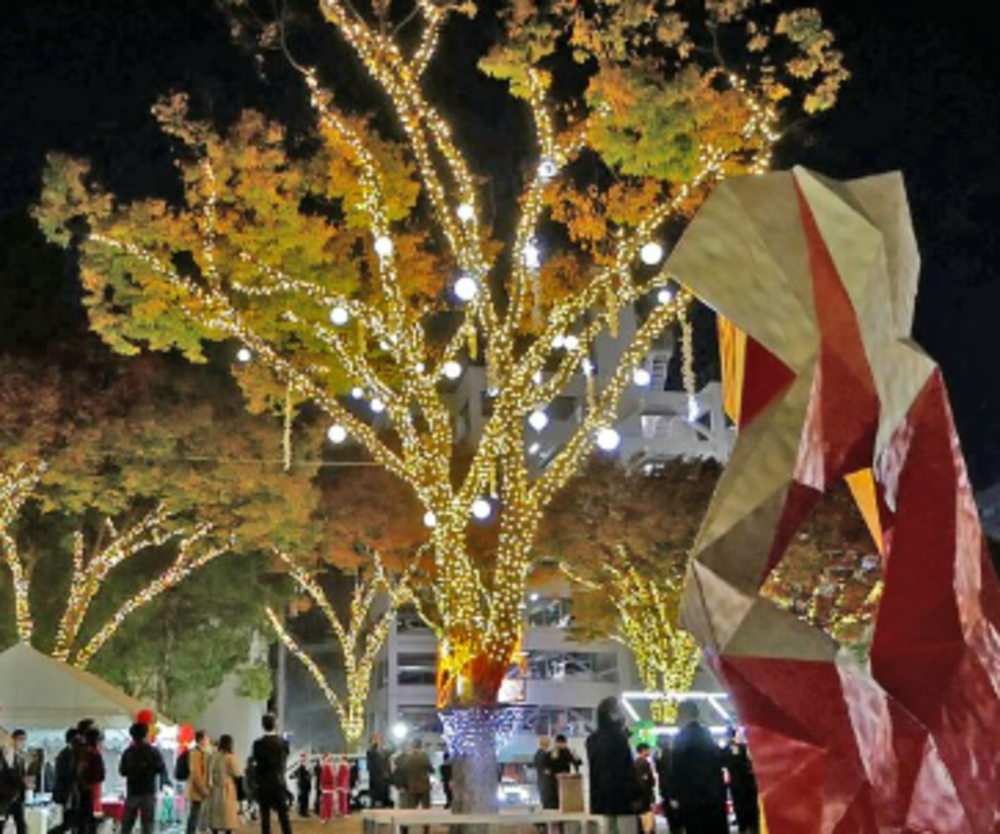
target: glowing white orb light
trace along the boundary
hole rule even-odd
[[[347,430],[342,425],[337,424],[330,426],[327,432],[327,437],[332,444],[342,444],[347,438]]]
[[[674,299],[674,293],[668,288],[661,288],[657,294],[657,300],[659,304],[664,305],[668,304]]]
[[[409,735],[409,727],[405,722],[399,721],[392,726],[392,736],[398,741],[402,741]]]
[[[558,165],[552,158],[546,157],[540,161],[538,168],[539,177],[543,180],[552,180],[558,173]]]
[[[479,294],[479,284],[477,280],[469,275],[463,275],[454,283],[454,293],[459,300],[466,302],[473,300]]]
[[[531,413],[528,419],[529,424],[537,433],[542,431],[549,425],[549,417],[543,410],[537,409]]]
[[[652,378],[651,373],[645,368],[635,368],[632,376],[634,384],[640,387],[647,387],[651,384]]]
[[[687,403],[688,409],[688,413],[687,418],[689,422],[694,422],[701,416],[701,409],[696,397],[690,396]]]
[[[242,347],[237,351],[236,356],[237,361],[244,364],[249,363],[253,357],[252,351],[246,347]]]
[[[577,336],[573,335],[565,336],[564,345],[566,349],[572,351],[578,349],[580,345],[580,342]]]
[[[565,337],[561,334],[554,337],[552,341],[552,347],[555,349],[562,349],[565,345]]]
[[[361,400],[364,396],[364,389],[360,387],[356,386],[351,389],[351,397],[356,400]]]
[[[538,246],[534,241],[530,241],[525,246],[522,253],[525,266],[532,270],[539,269],[541,265],[541,251]]]
[[[606,426],[598,431],[596,440],[599,448],[605,451],[614,451],[620,445],[621,437],[619,433],[614,429]]]
[[[456,380],[462,375],[462,366],[458,361],[452,360],[448,360],[442,367],[442,373],[447,379]]]
[[[433,528],[437,525],[437,521],[436,514],[432,511],[427,511],[423,517],[423,522],[425,526],[429,528]]]
[[[337,326],[343,326],[347,324],[350,318],[349,311],[344,307],[339,305],[332,308],[330,312],[330,321]]]
[[[476,519],[485,520],[491,516],[492,512],[492,505],[490,501],[485,498],[478,498],[473,503],[471,509],[473,515]]]
[[[461,203],[457,209],[457,217],[463,222],[469,222],[474,219],[475,213],[473,206],[467,203]]]
[[[382,258],[387,258],[392,255],[394,249],[392,239],[384,234],[375,239],[374,246],[375,252]]]
[[[662,261],[664,254],[664,248],[659,242],[651,241],[643,245],[640,250],[640,259],[644,264],[652,266],[656,265]]]
[[[386,406],[383,400],[377,397],[376,397],[371,400],[370,406],[372,411],[377,414],[381,413],[385,410]]]

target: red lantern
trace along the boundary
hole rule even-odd
[[[190,744],[194,741],[194,728],[190,725],[182,725],[179,729],[177,738],[179,746],[183,748]]]
[[[142,724],[148,726],[154,726],[156,719],[155,714],[152,710],[144,709],[139,712],[136,717],[136,723]]]

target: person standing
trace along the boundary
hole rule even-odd
[[[16,834],[26,834],[27,828],[25,813],[25,805],[27,786],[27,771],[26,754],[27,736],[25,731],[18,729],[11,734],[9,747],[0,748],[0,823],[0,832],[8,819],[13,820]]]
[[[336,808],[336,774],[331,757],[327,752],[322,757],[319,774],[318,789],[320,796],[319,815],[322,823],[327,823],[334,815]]]
[[[590,813],[606,817],[606,831],[610,834],[629,834],[635,830],[635,822],[641,796],[623,715],[617,698],[609,697],[600,702],[597,709],[597,729],[587,738],[586,749],[590,772]]]
[[[729,787],[738,828],[740,834],[756,834],[759,830],[759,814],[758,789],[747,745],[740,729],[730,726],[727,735],[727,745],[723,753],[723,764],[729,776]]]
[[[403,781],[405,785],[406,807],[411,809],[422,808],[428,809],[432,806],[430,801],[431,789],[431,775],[433,771],[433,767],[420,739],[416,739],[413,743],[411,751],[406,757],[403,775]]]
[[[188,777],[186,783],[186,796],[188,804],[188,816],[186,828],[186,834],[195,834],[203,828],[202,813],[202,807],[209,794],[208,771],[208,760],[210,753],[210,740],[205,730],[198,730],[195,734],[195,746],[188,754]]]
[[[696,703],[690,700],[681,702],[678,707],[678,722],[681,726],[672,748],[671,794],[679,809],[679,815],[685,834],[729,834],[726,808],[726,788],[723,773],[723,754],[706,727],[699,722],[699,711]]]
[[[371,744],[366,754],[366,765],[369,777],[369,793],[371,808],[387,808],[391,806],[390,790],[391,780],[391,761],[387,751],[382,748],[382,735],[374,734],[371,739]]]
[[[655,761],[655,767],[662,810],[667,824],[668,834],[678,834],[682,831],[677,810],[671,802],[670,788],[671,774],[671,757],[672,753],[669,737],[664,735],[658,739],[658,749]]]
[[[296,785],[299,817],[306,818],[310,817],[310,800],[312,789],[312,770],[307,753],[303,751],[299,755],[298,764],[292,775]]]
[[[555,747],[550,756],[549,768],[554,785],[555,795],[555,808],[562,808],[562,802],[560,776],[565,776],[578,771],[582,763],[581,759],[570,749],[567,737],[559,733],[555,738]]]
[[[443,754],[443,761],[439,768],[439,775],[441,779],[443,791],[445,796],[445,809],[450,810],[453,803],[453,789],[452,791],[453,766],[449,750],[445,750]]]
[[[67,729],[65,736],[65,747],[56,755],[54,770],[54,782],[52,794],[53,802],[61,807],[61,822],[49,830],[48,834],[64,834],[74,829],[74,818],[78,803],[76,772],[77,768],[76,761],[79,733],[77,727]]]
[[[103,737],[100,729],[89,722],[83,734],[83,745],[77,760],[77,788],[80,802],[76,821],[78,834],[94,834],[97,829],[98,821],[103,812],[103,785],[106,775],[102,749]]]
[[[636,748],[637,756],[634,765],[641,792],[641,796],[639,808],[639,817],[642,834],[654,834],[655,828],[655,817],[654,812],[656,779],[650,758],[651,752],[650,745],[646,743],[641,743]]]
[[[337,802],[336,815],[345,817],[350,815],[351,775],[351,768],[345,757],[339,757],[336,766],[336,796]]]
[[[552,761],[551,740],[548,736],[539,737],[538,746],[533,761],[536,774],[536,779],[539,795],[539,799],[542,809],[550,810],[558,808],[558,802],[557,783],[552,771]]]
[[[232,832],[240,828],[238,780],[242,779],[243,773],[242,766],[233,749],[233,738],[229,735],[221,735],[215,752],[211,754],[208,760],[208,769],[209,793],[203,811],[206,825],[214,832]]]
[[[286,764],[289,751],[287,742],[278,735],[276,717],[270,713],[262,716],[262,728],[265,734],[254,742],[252,755],[255,763],[262,834],[271,834],[271,812],[277,815],[282,834],[292,834],[288,810],[288,792],[286,784]]]
[[[148,742],[149,727],[145,724],[135,722],[130,729],[131,744],[124,752],[119,763],[119,774],[126,778],[126,795],[124,815],[122,825],[122,834],[131,834],[138,817],[141,823],[142,834],[152,834],[155,823],[157,793],[160,780],[167,780],[166,766],[160,752]]]

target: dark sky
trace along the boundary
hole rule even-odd
[[[924,259],[917,339],[944,366],[975,485],[982,488],[1000,478],[1000,278],[997,273],[1000,178],[1000,74],[990,28],[983,25],[981,2],[954,0],[918,17],[915,4],[892,0],[827,0],[819,3],[838,34],[854,76],[835,111],[817,120],[785,150],[781,163],[800,163],[838,178],[899,169],[905,173]],[[20,215],[36,194],[45,151],[56,149],[94,157],[107,183],[122,194],[165,191],[171,182],[170,158],[148,110],[153,100],[173,88],[193,91],[196,102],[226,119],[245,106],[264,106],[277,115],[295,112],[298,89],[290,97],[283,79],[259,80],[251,57],[232,46],[223,17],[211,0],[1,0],[0,5],[0,282],[14,282],[35,251],[22,248],[30,227]],[[488,165],[513,153],[506,138],[509,113],[498,131],[493,107],[479,104],[491,92],[474,74],[475,40],[483,40],[482,30],[463,23],[445,48],[466,67],[430,78],[461,138],[464,130],[475,150],[472,161]]]

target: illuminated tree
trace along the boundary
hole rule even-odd
[[[582,641],[613,638],[630,648],[644,686],[649,692],[680,691],[690,688],[701,656],[695,641],[679,626],[679,606],[689,551],[721,470],[713,463],[674,461],[647,475],[604,464],[593,464],[576,477],[548,511],[539,537],[542,551],[559,561],[561,571],[573,581],[573,620],[570,635]],[[672,719],[672,705],[666,701],[653,703],[654,720],[662,722]]]
[[[30,580],[24,568],[11,528],[25,503],[30,497],[44,468],[42,464],[28,465],[22,463],[12,467],[9,471],[0,471],[0,548],[5,566],[10,573],[14,600],[14,611],[17,637],[21,642],[30,643],[33,631],[30,604]]]
[[[373,568],[367,576],[359,573],[345,617],[338,614],[318,580],[285,554],[278,552],[278,556],[287,567],[298,586],[322,612],[333,634],[340,652],[345,676],[346,694],[338,694],[311,656],[300,647],[273,609],[267,608],[268,618],[275,632],[290,652],[303,664],[337,714],[348,747],[354,747],[362,740],[365,727],[365,711],[375,661],[391,630],[398,608],[408,597],[409,573],[394,580],[389,576],[377,554],[373,560]],[[375,602],[381,602],[382,606],[376,611]]]
[[[185,204],[178,208],[153,199],[123,205],[91,183],[85,164],[57,159],[48,172],[39,217],[50,238],[69,243],[75,216],[87,220],[79,250],[92,325],[118,350],[178,348],[198,360],[205,341],[235,340],[258,383],[319,407],[327,415],[334,444],[350,439],[411,488],[423,509],[434,563],[433,594],[439,635],[439,704],[444,708],[476,709],[486,722],[522,638],[521,602],[543,511],[597,446],[612,449],[620,440],[613,427],[620,398],[656,338],[685,317],[690,298],[661,265],[666,245],[710,187],[722,177],[765,171],[777,136],[778,109],[798,100],[807,113],[830,106],[845,73],[815,10],[782,12],[763,0],[682,4],[671,0],[544,7],[522,2],[504,9],[502,41],[480,65],[529,105],[537,148],[515,216],[496,223],[511,239],[499,241],[484,219],[477,179],[422,84],[447,19],[471,7],[419,1],[395,24],[388,3],[366,9],[336,0],[320,0],[319,7],[383,95],[401,142],[383,140],[373,124],[338,109],[319,69],[299,68],[319,127],[318,161],[294,162],[283,150],[281,131],[257,118],[258,136],[236,155],[241,129],[222,138],[188,117],[179,98],[158,109],[162,124],[181,141]],[[543,469],[534,470],[526,454],[527,417],[557,399],[579,372],[588,376],[588,397],[574,434]],[[490,415],[470,454],[460,452],[447,390],[472,362],[483,366],[491,399]],[[465,737],[481,748],[469,751],[455,738],[458,771],[475,767],[479,776],[455,781],[475,788],[455,800],[459,811],[491,804],[493,777],[487,732]],[[594,368],[592,352],[597,339],[615,340],[635,315],[638,321],[612,367]],[[473,529],[488,520],[489,541]]]

